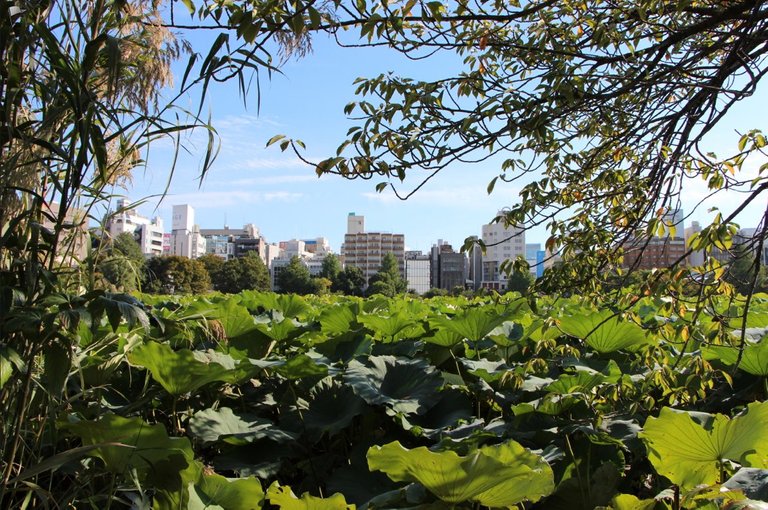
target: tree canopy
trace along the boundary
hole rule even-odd
[[[211,281],[204,265],[197,260],[181,256],[171,256],[153,257],[147,261],[144,289],[148,292],[168,294],[181,293],[179,294],[202,293],[210,291]]]
[[[367,291],[367,295],[380,294],[390,297],[407,292],[407,283],[401,276],[396,257],[391,253],[387,253],[382,257],[381,268],[369,279]]]
[[[238,257],[228,260],[222,264],[218,271],[211,274],[211,278],[214,289],[227,293],[236,293],[246,290],[270,290],[270,278],[268,269],[262,260],[257,254],[251,252],[243,257]]]

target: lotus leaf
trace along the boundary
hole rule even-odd
[[[509,318],[505,315],[496,313],[487,309],[474,307],[467,309],[462,313],[452,317],[444,316],[439,316],[430,320],[430,324],[436,328],[445,328],[458,334],[470,341],[477,342],[483,339]]]
[[[713,485],[721,475],[721,464],[726,460],[735,461],[743,466],[761,468],[768,468],[768,403],[751,403],[744,413],[731,419],[723,415],[717,414],[698,424],[689,413],[668,408],[662,409],[658,418],[649,417],[640,436],[647,443],[649,459],[659,474],[667,477],[674,483],[684,488],[691,488],[701,484]]]
[[[124,418],[116,415],[108,414],[95,421],[82,421],[65,425],[71,432],[80,437],[84,445],[95,445],[107,443],[119,443],[127,446],[104,446],[93,450],[92,455],[102,459],[108,471],[119,474],[125,473],[132,468],[141,476],[150,479],[154,486],[177,492],[188,483],[197,480],[200,470],[199,465],[193,461],[194,456],[189,438],[168,437],[165,429],[161,424],[149,425],[139,418]]]
[[[633,495],[627,494],[617,494],[611,501],[610,508],[617,510],[654,510],[656,503],[655,499],[649,499],[641,500]]]
[[[369,314],[362,314],[357,317],[357,321],[362,324],[372,332],[375,338],[392,342],[403,339],[420,338],[424,333],[424,328],[416,321],[414,317],[403,312],[396,312],[392,314],[385,316]]]
[[[535,501],[551,493],[554,489],[553,473],[547,462],[512,440],[496,446],[485,446],[464,457],[452,451],[434,452],[424,447],[407,450],[398,441],[384,445],[371,448],[368,453],[369,469],[382,471],[395,481],[420,483],[439,498],[448,503],[474,502],[491,507],[509,507],[526,500]]]
[[[353,391],[349,386],[342,385],[329,377],[318,382],[310,391],[308,402],[308,408],[302,412],[303,423],[313,437],[318,438],[325,432],[332,436],[350,425],[354,417],[362,413],[364,409],[364,403]]]
[[[259,439],[265,438],[282,443],[289,442],[295,440],[294,436],[275,427],[271,421],[246,414],[236,414],[230,409],[225,407],[218,410],[208,409],[195,413],[190,420],[189,429],[193,436],[205,442],[223,441],[232,444],[247,444]]]
[[[580,315],[576,314],[560,318],[560,329],[567,334],[583,341],[595,350],[601,353],[608,353],[641,345],[647,343],[645,331],[635,323],[622,320],[609,310],[605,310],[586,315]]]
[[[437,371],[425,361],[387,356],[371,356],[365,361],[351,360],[345,375],[345,380],[360,397],[371,405],[386,405],[396,412],[421,414],[434,404],[437,398],[437,393],[444,383]]]
[[[768,339],[763,339],[759,343],[753,344],[746,344],[743,350],[742,357],[738,368],[752,375],[763,376],[768,376]],[[706,360],[718,360],[727,365],[731,365],[735,364],[738,358],[739,349],[737,347],[725,346],[708,346],[702,348],[702,354]]]
[[[259,369],[249,364],[236,369],[237,364],[231,357],[217,353],[204,353],[182,349],[174,352],[169,345],[153,342],[149,342],[136,347],[128,354],[128,358],[131,363],[147,368],[151,373],[153,378],[162,385],[164,389],[174,396],[179,396],[193,391],[211,382],[218,381],[233,383],[246,378]],[[227,362],[229,366],[222,365],[221,361]]]
[[[230,479],[217,474],[205,474],[197,484],[188,484],[189,495],[188,510],[253,510],[261,508],[264,497],[264,492],[258,479],[252,478]]]
[[[324,309],[321,314],[319,320],[322,332],[329,336],[342,335],[358,327],[356,321],[356,311],[353,311],[354,305],[339,305]]]
[[[339,494],[334,494],[327,498],[323,498],[312,496],[307,493],[302,494],[301,498],[297,498],[289,486],[280,486],[278,482],[274,482],[267,490],[266,497],[271,504],[285,510],[354,510],[355,505],[348,505],[343,495]]]

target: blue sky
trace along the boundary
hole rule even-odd
[[[181,155],[168,195],[160,204],[153,198],[139,208],[145,215],[161,215],[170,230],[171,205],[188,203],[196,209],[196,221],[202,228],[239,227],[248,222],[257,225],[268,242],[322,236],[328,238],[334,251],[339,251],[346,227],[346,216],[351,211],[365,216],[367,231],[386,231],[405,234],[407,248],[426,250],[440,238],[459,248],[467,236],[480,234],[481,225],[492,219],[500,208],[516,204],[521,183],[498,185],[489,197],[485,186],[498,172],[493,162],[448,167],[405,203],[389,192],[376,193],[374,187],[381,179],[350,181],[332,175],[317,179],[314,170],[276,147],[264,148],[267,140],[278,133],[306,142],[308,159],[319,160],[334,154],[352,123],[343,113],[344,105],[354,100],[355,78],[391,71],[417,78],[428,78],[461,71],[462,62],[450,55],[413,63],[385,49],[345,49],[324,38],[315,38],[313,53],[299,60],[290,60],[283,68],[284,74],[261,79],[261,109],[257,112],[255,90],[244,107],[234,84],[211,84],[207,108],[220,137],[220,154],[202,185],[198,178],[205,141],[201,134],[186,141],[191,153]],[[767,104],[764,86],[758,94],[733,111],[712,135],[707,149],[724,155],[731,152],[739,139],[735,131],[763,127],[764,120],[759,116]],[[146,170],[135,173],[132,189],[119,192],[134,200],[161,192],[165,186],[172,153],[169,143],[158,144],[150,151]],[[764,198],[739,217],[743,227],[755,227],[766,205]],[[704,184],[690,186],[684,194],[686,214],[706,192]],[[725,214],[740,204],[741,197],[734,195],[719,197],[715,203]],[[545,242],[547,235],[541,228],[527,233],[526,242]],[[691,218],[705,223],[713,215],[701,207]],[[753,173],[764,161],[747,164]],[[196,98],[189,98],[188,108],[196,108]],[[404,189],[419,183],[407,180]]]

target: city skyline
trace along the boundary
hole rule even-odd
[[[146,155],[146,169],[137,171],[129,188],[114,190],[135,200],[151,197],[140,210],[148,216],[160,215],[170,225],[172,204],[189,204],[197,209],[199,226],[209,228],[255,223],[269,240],[312,238],[323,234],[338,251],[343,240],[346,213],[353,212],[366,215],[371,230],[403,232],[408,249],[428,250],[438,238],[460,247],[466,237],[480,234],[480,226],[492,220],[498,210],[519,203],[519,191],[527,180],[511,183],[498,182],[492,195],[486,192],[488,183],[499,174],[500,158],[474,163],[458,163],[440,172],[406,202],[398,199],[389,188],[378,194],[375,187],[385,178],[350,181],[337,176],[317,177],[314,168],[275,146],[265,147],[268,140],[279,133],[306,143],[305,158],[314,162],[333,155],[354,122],[342,113],[346,104],[356,99],[354,79],[393,71],[419,79],[432,79],[454,71],[463,64],[454,57],[443,57],[434,61],[415,63],[380,48],[359,49],[338,47],[334,42],[318,38],[314,44],[314,53],[302,59],[288,61],[283,72],[259,83],[260,102],[257,109],[253,90],[244,108],[234,82],[211,86],[206,106],[221,144],[216,161],[201,182],[199,169],[208,138],[203,129],[184,140],[170,187],[168,172],[177,153],[167,140],[153,145]],[[703,147],[722,156],[735,152],[740,134],[761,125],[758,105],[768,99],[764,88],[759,88],[751,99],[737,104],[708,136]],[[680,205],[690,216],[685,221],[708,225],[717,213],[708,209],[718,206],[725,217],[742,203],[739,193],[722,193],[714,201],[695,207],[710,192],[705,181],[688,181]],[[755,202],[736,219],[741,227],[756,227],[765,205]],[[414,172],[398,188],[407,192],[415,188],[425,176]],[[542,225],[527,232],[530,239],[543,244],[549,236]],[[757,174],[760,161],[745,162],[745,178]],[[190,96],[188,108],[196,108],[198,99]],[[158,206],[158,197],[167,191],[165,199]]]

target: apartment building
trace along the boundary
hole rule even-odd
[[[116,204],[116,209],[108,213],[105,223],[105,230],[112,239],[123,233],[133,234],[143,253],[146,257],[163,255],[164,227],[161,217],[149,218],[141,215],[135,208],[131,207],[131,201],[127,199],[117,199]]]
[[[348,225],[341,251],[343,259],[345,265],[359,268],[367,281],[380,270],[383,256],[388,253],[392,253],[397,260],[400,273],[405,279],[405,246],[404,235],[385,232],[365,232],[364,217],[350,212],[347,221]]]

